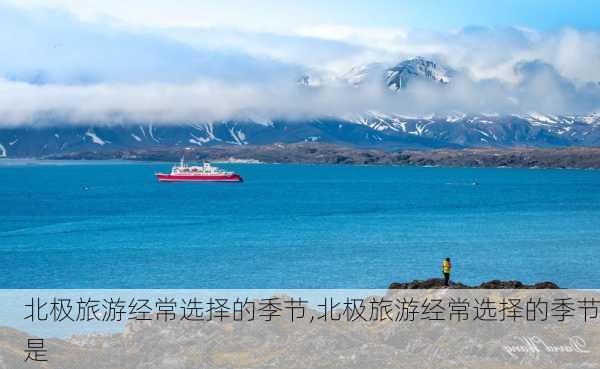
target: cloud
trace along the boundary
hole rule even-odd
[[[237,30],[232,30],[212,28],[194,28],[174,27],[160,30],[160,34],[167,37],[200,50],[215,50],[223,52],[241,52],[256,58],[266,58],[291,65],[335,71],[340,70],[335,64],[341,62],[348,63],[360,57],[365,51],[364,47],[341,41],[301,35],[291,35],[268,33],[244,32]]]
[[[21,10],[0,6],[0,42],[3,51],[0,55],[0,76],[12,80],[40,84],[82,84],[116,82],[136,83],[149,81],[170,82],[188,82],[197,78],[210,78],[227,80],[233,83],[249,80],[287,78],[299,73],[300,67],[264,56],[252,56],[240,50],[204,47],[188,44],[150,32],[133,32],[105,23],[82,23],[67,13],[55,10],[25,12]]]
[[[285,34],[210,27],[131,28],[112,21],[85,22],[69,13],[59,10],[22,9],[0,5],[0,97],[0,125],[64,122],[80,123],[93,122],[112,123],[135,122],[172,123],[242,119],[250,116],[261,120],[310,118],[359,114],[369,110],[411,115],[456,111],[512,113],[535,111],[573,114],[600,110],[600,34],[569,29],[547,32],[518,28],[469,27],[445,33],[411,29],[365,28],[331,25],[297,28]],[[356,89],[340,81],[353,66],[377,62],[380,71],[405,59],[419,55],[428,56],[459,71],[459,76],[446,86],[415,82],[406,91],[392,92],[377,83],[368,83]],[[295,82],[305,73],[319,76],[325,82],[319,89],[303,89]]]
[[[356,88],[339,84],[314,89],[300,88],[295,84],[275,82],[267,83],[259,82],[231,84],[215,80],[200,80],[190,83],[158,83],[126,84],[116,83],[81,85],[36,85],[22,82],[0,81],[0,121],[3,125],[71,123],[102,123],[109,124],[132,123],[190,123],[253,119],[258,121],[314,119],[324,117],[345,117],[361,115],[368,111],[376,111],[409,115],[427,115],[431,113],[469,112],[476,113],[520,113],[536,111],[559,114],[564,113],[584,113],[599,108],[600,85],[586,85],[580,88],[571,84],[564,88],[563,81],[547,70],[532,72],[517,88],[495,80],[476,81],[466,78],[457,78],[449,85],[443,86],[428,82],[415,81],[405,90],[394,92],[375,84],[369,84]]]
[[[171,123],[244,119],[249,116],[261,120],[284,119],[301,119],[361,112],[372,102],[375,108],[383,96],[381,90],[365,90],[331,88],[319,90],[302,89],[293,84],[263,83],[226,84],[221,81],[200,80],[187,84],[150,83],[138,84],[50,85],[34,85],[22,82],[0,81],[0,114],[0,121],[10,125],[24,122],[47,123],[60,122],[67,123],[71,122],[126,123],[130,122]]]

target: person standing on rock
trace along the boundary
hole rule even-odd
[[[444,285],[449,287],[451,268],[452,268],[450,258],[446,258],[442,263],[442,272],[444,276]]]

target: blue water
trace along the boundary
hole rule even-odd
[[[439,276],[440,259],[450,255],[454,266],[453,279],[472,284],[495,278],[528,281],[552,280],[565,287],[600,288],[600,171],[554,170],[420,168],[386,166],[228,165],[246,178],[243,184],[158,184],[152,176],[156,170],[167,170],[170,165],[139,163],[52,164],[0,165],[0,288],[384,288],[391,282]]]

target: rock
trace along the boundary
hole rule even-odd
[[[560,287],[554,283],[549,281],[537,283],[530,285],[526,285],[519,281],[507,281],[495,280],[484,282],[477,286],[469,286],[459,282],[451,282],[449,287],[444,286],[444,280],[440,278],[431,278],[433,279],[421,280],[415,280],[411,282],[399,283],[395,282],[390,284],[389,289],[437,289],[441,288],[464,289],[559,289]]]
[[[507,281],[494,280],[482,283],[478,286],[478,288],[485,289],[520,289],[525,288],[522,282],[518,281]]]
[[[403,283],[392,283],[388,289],[426,289],[445,288],[444,284],[444,280],[440,278],[433,278],[426,280],[415,280],[411,282]],[[464,284],[451,282],[450,288],[470,288]]]
[[[533,287],[535,289],[559,289],[560,287],[554,283],[553,282],[545,281],[547,282],[542,282],[534,284]]]

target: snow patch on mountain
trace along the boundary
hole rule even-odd
[[[111,142],[107,141],[106,141],[100,138],[94,131],[90,130],[88,130],[85,134],[85,136],[89,137],[92,141],[92,142],[101,146],[105,145],[106,144]]]
[[[207,135],[209,140],[222,141],[221,139],[217,137],[214,133],[214,125],[211,123],[207,123],[203,125],[193,125],[196,129],[205,131]]]
[[[466,114],[462,113],[457,113],[457,114],[445,116],[447,117],[445,118],[447,122],[456,122],[461,120],[465,118],[466,116]]]
[[[246,140],[246,136],[242,130],[241,129],[235,130],[235,128],[229,128],[228,130],[231,136],[234,140],[235,144],[239,145],[243,145],[247,144]]]
[[[528,114],[530,118],[531,118],[533,122],[542,122],[551,124],[555,124],[559,122],[558,121],[557,117],[550,115],[546,115],[535,112]]]
[[[600,113],[595,113],[581,117],[581,119],[585,122],[589,124],[600,124]]]
[[[148,130],[149,135],[151,138],[153,140],[158,143],[160,142],[159,140],[155,138],[153,130],[154,130],[154,129],[153,125],[149,125]]]
[[[211,141],[211,139],[209,138],[199,137],[193,134],[190,134],[191,137],[193,137],[189,139],[189,142],[198,146],[202,146],[202,145]]]
[[[0,146],[0,158],[4,158],[7,157],[7,151],[3,145],[1,143]]]

